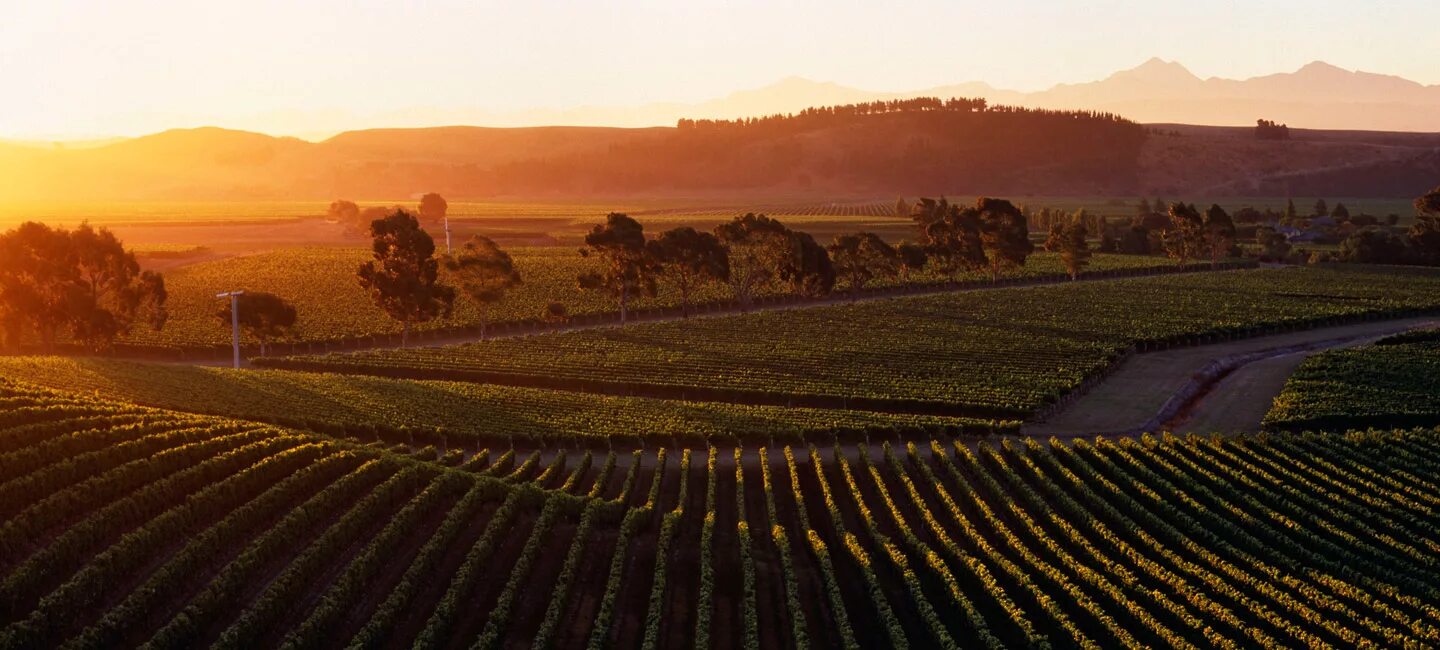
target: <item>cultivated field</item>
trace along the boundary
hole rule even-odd
[[[943,438],[912,446],[683,448],[617,453],[410,453],[258,424],[168,412],[6,382],[0,385],[0,509],[6,517],[0,528],[0,645],[7,647],[499,647],[977,647],[1396,647],[1440,644],[1435,535],[1440,432],[1176,439],[1060,444],[953,445]]]
[[[1267,427],[1291,430],[1314,429],[1362,429],[1376,427],[1432,425],[1440,422],[1440,334],[1427,330],[1393,336],[1368,346],[1318,354],[1301,363],[1264,419]]]
[[[367,248],[298,248],[197,263],[165,272],[170,320],[160,333],[139,327],[120,344],[164,353],[185,350],[228,351],[231,330],[215,316],[222,303],[213,297],[219,292],[240,289],[272,292],[297,306],[299,318],[294,334],[280,343],[352,342],[379,336],[386,343],[401,330],[400,324],[385,316],[355,280],[356,268],[372,256]],[[581,257],[573,247],[509,248],[523,283],[488,311],[491,324],[538,324],[544,307],[553,300],[563,303],[572,317],[615,316],[619,307],[611,298],[578,287],[576,275],[599,269],[600,261]],[[419,325],[416,331],[478,334],[478,314],[475,304],[461,296],[452,317]],[[1089,272],[1171,268],[1175,262],[1156,257],[1095,255]],[[1012,277],[1043,279],[1064,275],[1064,268],[1056,254],[1037,254]],[[952,281],[988,281],[988,275],[973,272],[950,276],[931,270],[909,274],[903,284],[926,287]],[[691,302],[704,306],[732,308],[733,294],[727,285],[708,283],[695,290]],[[633,299],[631,310],[675,309],[680,306],[678,291],[663,281],[656,297]],[[777,296],[788,293],[778,286],[762,290],[761,296]],[[874,282],[875,287],[898,286],[900,279]],[[246,345],[257,343],[247,336]]]
[[[448,378],[605,392],[760,403],[816,405],[994,417],[1025,417],[1105,370],[1128,349],[1193,343],[1357,319],[1400,316],[1440,308],[1440,274],[1337,267],[1251,270],[1180,275],[936,295],[679,322],[639,324],[621,329],[598,329],[438,348],[369,351],[263,361],[267,367],[354,372],[418,378]]]

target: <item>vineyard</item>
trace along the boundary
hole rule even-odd
[[[1267,427],[1286,430],[1321,429],[1356,429],[1404,426],[1434,426],[1440,423],[1440,334],[1433,330],[1393,336],[1369,346],[1321,353],[1306,359],[1289,379],[1264,422]]]
[[[848,435],[875,432],[982,434],[1014,432],[1017,421],[874,413],[855,411],[667,401],[461,382],[415,381],[349,375],[274,371],[239,371],[206,367],[86,358],[0,356],[0,376],[17,377],[49,388],[101,394],[109,398],[151,406],[352,433],[393,442],[420,441],[456,445],[563,442],[600,447],[673,441],[798,440],[834,434]]]
[[[0,647],[423,647],[943,647],[1097,648],[1102,647],[1418,647],[1440,645],[1436,513],[1440,508],[1440,431],[1080,442],[972,445],[942,437],[912,445],[666,447],[630,453],[494,449],[478,452],[370,444],[236,421],[164,411],[0,381]]]
[[[1125,351],[1232,338],[1358,319],[1399,316],[1440,309],[1440,275],[1339,267],[1275,269],[1181,275],[937,295],[675,322],[639,324],[621,329],[597,329],[436,348],[389,350],[261,360],[266,367],[353,372],[398,377],[465,380],[609,393],[761,404],[794,405],[1018,419],[1050,403],[1111,366]]]
[[[355,279],[356,268],[371,255],[366,248],[299,248],[195,264],[166,273],[170,319],[160,333],[140,327],[119,342],[122,348],[174,353],[183,350],[220,354],[229,350],[230,330],[216,318],[216,293],[237,289],[273,292],[298,306],[299,320],[295,334],[283,344],[314,345],[384,343],[400,332],[400,326],[374,305]],[[524,283],[489,311],[496,331],[505,331],[505,325],[535,326],[548,302],[560,301],[574,319],[613,317],[619,308],[598,293],[580,290],[575,277],[598,267],[595,259],[582,258],[575,248],[548,247],[510,249]],[[478,330],[478,312],[474,303],[463,297],[457,300],[454,317],[423,324],[420,332],[462,334]],[[1115,255],[1095,255],[1090,272],[1173,268],[1173,262],[1157,258]],[[1018,276],[1035,279],[1059,276],[1065,271],[1057,255],[1045,254],[1033,256]],[[698,304],[729,308],[733,298],[727,285],[710,284],[699,287],[691,299]],[[633,300],[632,310],[678,309],[679,294],[663,282],[658,297]],[[950,279],[933,272],[911,274],[905,282],[915,285],[933,285]],[[962,275],[960,281],[980,282],[981,273]],[[776,296],[779,290],[771,290],[761,295]],[[246,335],[246,344],[256,343]]]

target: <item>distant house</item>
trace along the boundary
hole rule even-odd
[[[1292,236],[1287,236],[1287,241],[1293,244],[1311,243],[1315,243],[1326,237],[1323,233],[1313,230],[1300,232]]]

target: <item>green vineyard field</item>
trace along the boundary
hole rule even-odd
[[[111,398],[158,407],[306,426],[314,422],[364,429],[378,426],[401,438],[442,436],[454,444],[507,444],[508,439],[536,442],[573,441],[588,445],[629,444],[647,440],[799,440],[834,431],[944,431],[973,434],[1006,433],[1018,429],[1018,421],[874,413],[855,411],[683,402],[459,382],[401,380],[338,374],[271,371],[238,371],[207,367],[84,358],[0,356],[0,374],[57,389],[93,392]]]
[[[401,326],[373,304],[355,279],[356,268],[371,256],[367,248],[296,248],[195,264],[166,273],[169,320],[161,332],[139,327],[120,341],[120,348],[132,351],[228,353],[231,331],[214,316],[219,306],[216,293],[238,289],[271,292],[296,305],[299,318],[294,336],[281,342],[280,350],[295,342],[309,350],[310,344],[339,343],[360,344],[397,342]],[[492,331],[505,332],[504,324],[538,324],[543,309],[553,300],[564,304],[573,318],[614,317],[619,307],[600,294],[579,289],[576,276],[596,269],[597,260],[582,258],[573,247],[538,247],[511,249],[523,283],[489,311]],[[461,296],[452,317],[420,325],[416,330],[426,334],[473,334],[478,332],[478,313],[474,304]],[[1175,264],[1162,258],[1097,254],[1090,265],[1091,272],[1170,268]],[[1057,255],[1034,255],[1016,277],[1035,278],[1063,275],[1063,267]],[[631,310],[677,309],[679,294],[663,282],[659,296],[634,300]],[[733,297],[727,286],[713,284],[701,287],[691,298],[695,303],[729,307]],[[924,286],[948,280],[935,272],[910,274],[906,283]],[[979,282],[981,273],[960,275],[960,281]],[[247,347],[257,342],[245,335]],[[898,280],[875,286],[896,286]],[[761,295],[778,296],[777,289]]]
[[[1307,429],[1390,428],[1401,426],[1440,426],[1440,333],[1430,330],[1394,336],[1369,346],[1321,353],[1306,359],[1289,379],[1264,421],[1265,426],[1278,429],[1297,430]]]
[[[463,647],[829,647],[872,648],[1425,647],[1440,644],[1440,534],[1440,431],[1165,439],[987,445],[939,438],[912,445],[662,447],[632,453],[495,449],[477,453],[357,442],[241,421],[188,415],[0,380],[0,647],[300,648]]]
[[[353,372],[402,377],[455,379],[601,392],[767,404],[854,408],[995,418],[1022,418],[1103,372],[1127,350],[1208,341],[1360,319],[1410,315],[1440,309],[1440,273],[1354,267],[1270,269],[1190,274],[898,298],[890,300],[513,338],[459,346],[361,352],[261,360],[266,367]]]

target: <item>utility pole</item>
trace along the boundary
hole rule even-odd
[[[233,366],[236,370],[241,367],[240,346],[240,336],[238,320],[238,297],[244,294],[244,290],[227,292],[216,294],[216,298],[230,298],[231,302],[232,330]]]

